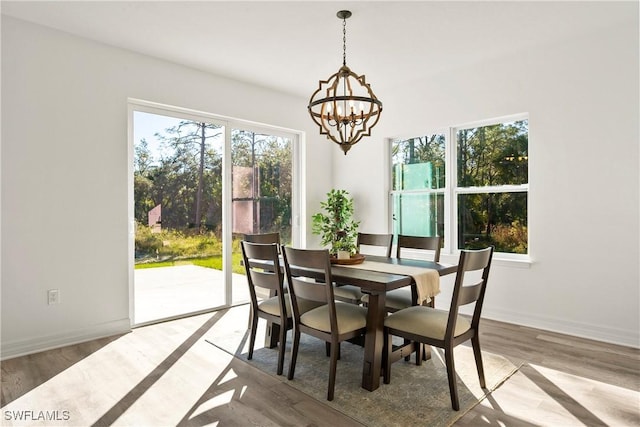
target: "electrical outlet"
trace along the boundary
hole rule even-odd
[[[48,300],[48,305],[57,304],[59,304],[60,300],[60,294],[58,289],[50,289],[52,290],[48,290],[47,294]]]

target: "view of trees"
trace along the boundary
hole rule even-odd
[[[458,187],[471,187],[524,184],[528,182],[528,120],[513,122],[475,128],[459,130],[457,134],[458,168]]]
[[[501,186],[517,186],[528,183],[528,120],[523,120],[474,128],[460,129],[457,133],[457,204],[458,248],[478,248],[493,244],[498,252],[527,253],[528,247],[527,222],[527,193],[526,188],[521,191],[514,187],[506,188]],[[450,169],[445,157],[446,150],[444,133],[394,142],[392,147],[393,169],[393,191],[415,191],[411,193],[396,193],[394,201],[403,200],[399,194],[422,200],[420,206],[403,207],[395,206],[394,212],[401,212],[395,220],[412,225],[415,230],[415,224],[424,224],[425,233],[443,229],[443,208],[439,194],[444,194],[446,171]],[[427,215],[428,220],[419,217]],[[415,193],[417,189],[425,192]]]
[[[177,229],[195,228],[199,232],[205,230],[217,231],[221,220],[222,163],[221,146],[223,129],[214,125],[200,122],[182,121],[178,126],[166,129],[164,133],[157,133],[156,137],[166,149],[160,158],[154,158],[145,139],[135,145],[134,173],[135,217],[138,223],[147,225],[147,212],[159,203],[162,207],[162,227]]]
[[[150,231],[141,231],[136,239],[136,254],[141,255],[176,254],[172,250],[181,245],[186,247],[185,238],[191,238],[189,254],[220,252],[222,213],[222,185],[224,128],[211,123],[183,120],[155,134],[154,148],[143,138],[135,143],[134,174],[134,213],[138,227],[148,227],[148,212],[161,204],[161,227],[166,236],[156,235]],[[457,204],[458,248],[473,248],[492,244],[501,252],[528,253],[527,222],[527,192],[501,186],[515,186],[528,183],[528,120],[522,120],[482,127],[462,129],[457,132]],[[242,130],[231,130],[234,223],[239,215],[249,215],[253,217],[243,219],[246,232],[260,233],[279,231],[284,243],[291,239],[292,165],[291,141],[285,138]],[[425,190],[424,193],[406,193],[407,197],[393,196],[396,204],[406,199],[406,207],[396,206],[394,217],[411,229],[428,227],[430,233],[444,231],[443,200],[447,170],[444,134],[437,134],[393,143],[393,191]],[[168,241],[176,241],[173,249],[164,247]]]
[[[138,229],[136,233],[136,256],[158,256],[179,257],[182,251],[184,256],[208,256],[220,253],[222,226],[222,191],[224,128],[210,123],[182,120],[173,126],[155,133],[154,140],[156,148],[152,149],[146,138],[134,143],[134,213]],[[247,210],[254,214],[252,232],[280,231],[283,235],[283,242],[290,238],[291,202],[291,141],[284,138],[242,130],[232,130],[231,146],[234,187],[233,204],[243,202],[251,204],[254,209]],[[148,214],[156,205],[161,205],[161,233],[152,233],[148,223]]]
[[[528,183],[528,120],[514,122],[461,130],[457,132],[458,187],[486,187],[506,185],[518,185]],[[493,244],[498,252],[527,253],[528,247],[527,224],[527,192],[494,192],[490,193],[462,194],[458,196],[458,243],[461,248],[478,248]]]

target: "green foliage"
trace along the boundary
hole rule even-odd
[[[151,227],[143,226],[139,224],[136,224],[135,243],[135,250],[136,254],[157,255],[163,246],[163,239],[160,233],[152,233]]]
[[[501,185],[516,185],[528,182],[528,121],[524,120],[469,129],[458,130],[457,140],[458,154],[458,185],[462,187]]]
[[[152,233],[151,228],[138,224],[135,239],[135,245],[136,257],[140,260],[152,258],[158,259],[169,258],[177,258],[220,255],[222,251],[221,246],[221,241],[211,232],[200,234],[195,230],[190,234],[177,230],[163,230],[159,233]]]
[[[510,193],[466,194],[458,195],[458,208],[459,246],[466,248],[479,248],[477,241],[487,245],[496,245],[496,251],[510,253],[527,253],[528,237],[526,232],[527,220],[527,192],[522,192]],[[521,242],[505,238],[505,231],[515,227],[524,227],[525,232],[511,232],[512,238],[522,238]],[[492,235],[497,232],[503,233],[499,237]]]
[[[528,250],[528,232],[527,227],[518,221],[515,221],[511,224],[499,224],[491,227],[490,232],[481,234],[474,238],[464,240],[463,249],[481,249],[491,245],[494,246],[497,252],[522,254],[526,254]]]
[[[496,250],[500,252],[510,252],[522,254],[526,254],[528,250],[528,231],[527,227],[516,220],[510,226],[508,225],[500,224],[493,227],[491,234]]]
[[[349,193],[345,190],[340,190],[332,189],[327,195],[326,201],[319,203],[324,212],[315,213],[312,217],[312,233],[321,236],[321,245],[328,246],[331,254],[336,255],[338,251],[344,250],[354,254],[357,248],[356,245],[359,222],[353,219],[354,209],[353,198],[349,198]]]

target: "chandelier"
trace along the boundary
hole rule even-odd
[[[345,155],[352,146],[365,136],[370,136],[371,129],[378,123],[382,109],[382,102],[377,99],[370,86],[366,81],[364,75],[357,76],[346,64],[346,20],[353,14],[347,10],[337,12],[337,17],[343,20],[343,65],[338,71],[326,80],[320,80],[318,89],[312,94],[308,107],[311,117],[319,127],[321,135],[326,135],[328,139],[340,145]]]

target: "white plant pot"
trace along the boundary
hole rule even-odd
[[[337,251],[337,258],[340,259],[350,259],[350,252],[348,251]]]

